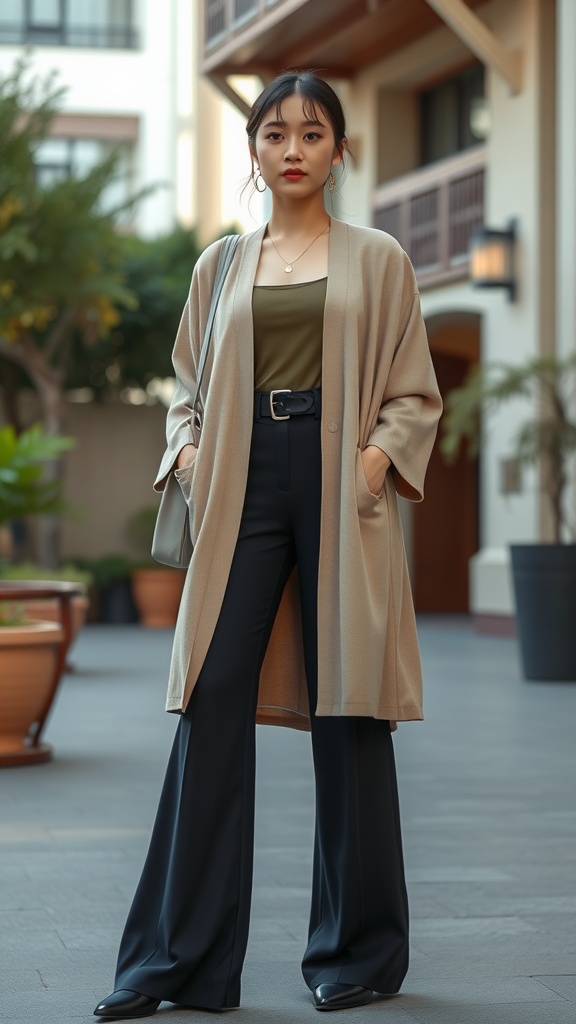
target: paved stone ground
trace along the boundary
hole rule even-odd
[[[427,723],[400,726],[396,741],[412,919],[412,965],[401,996],[337,1014],[338,1024],[371,1020],[399,1024],[569,1024],[576,1022],[576,810],[575,761],[576,685],[521,682],[514,640],[474,636],[466,620],[426,619],[419,624],[427,686]],[[47,733],[57,752],[53,764],[0,771],[0,1019],[7,1024],[91,1021],[95,1002],[110,990],[118,939],[143,859],[175,722],[163,712],[164,685],[171,637],[167,632],[96,626],[84,630],[73,656],[78,670],[65,680]],[[313,800],[308,737],[286,729],[258,729],[259,755],[256,873],[250,945],[245,969],[242,1008],[232,1016],[244,1024],[291,1024],[318,1019],[298,966],[305,943],[311,867]],[[214,1020],[214,1015],[163,1004],[155,1019],[178,1022]]]

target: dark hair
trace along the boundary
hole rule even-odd
[[[318,119],[317,106],[325,112],[333,131],[336,145],[340,149],[346,140],[345,117],[341,102],[333,89],[313,71],[308,70],[300,71],[285,71],[273,80],[257,98],[252,106],[246,128],[250,144],[254,147],[257,132],[266,112],[272,108],[276,109],[276,117],[280,117],[281,102],[295,94],[301,95],[306,116],[312,119]]]

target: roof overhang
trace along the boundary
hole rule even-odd
[[[332,77],[353,77],[371,65],[442,25],[445,18],[432,8],[455,0],[325,0],[252,0],[242,5],[247,12],[241,17],[233,17],[235,5],[221,0],[224,28],[210,39],[204,38],[201,72],[205,74],[232,75],[236,74],[275,75],[284,68],[295,66],[314,66]],[[486,0],[456,0],[469,10],[480,6]],[[208,26],[206,12],[216,1],[204,0],[204,27]]]
[[[238,6],[229,0],[204,0],[202,7],[204,29],[208,23],[208,10],[220,12],[219,29],[209,38],[204,37],[201,59],[201,71],[245,113],[248,106],[229,84],[228,77],[236,75],[257,75],[266,83],[283,69],[291,67],[313,67],[328,78],[342,79],[353,78],[373,65],[441,27],[447,25],[481,61],[492,66],[505,78],[514,93],[521,89],[521,55],[507,51],[484,21],[475,12],[486,0],[274,0],[246,0]],[[242,17],[233,17],[239,6],[244,12]]]

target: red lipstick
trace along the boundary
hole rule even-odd
[[[296,180],[306,176],[305,172],[302,171],[296,168],[290,168],[283,172],[282,176],[286,178]]]

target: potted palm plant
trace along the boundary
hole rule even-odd
[[[547,356],[531,359],[519,365],[487,364],[473,371],[462,386],[447,395],[442,451],[448,459],[454,458],[463,439],[467,439],[470,456],[479,453],[482,414],[518,397],[532,399],[533,413],[523,421],[516,435],[512,456],[520,465],[539,464],[543,491],[550,509],[553,539],[551,543],[510,544],[519,640],[524,674],[527,679],[552,680],[576,680],[576,631],[574,621],[576,606],[576,525],[568,513],[569,462],[576,452],[576,352],[565,357]]]

